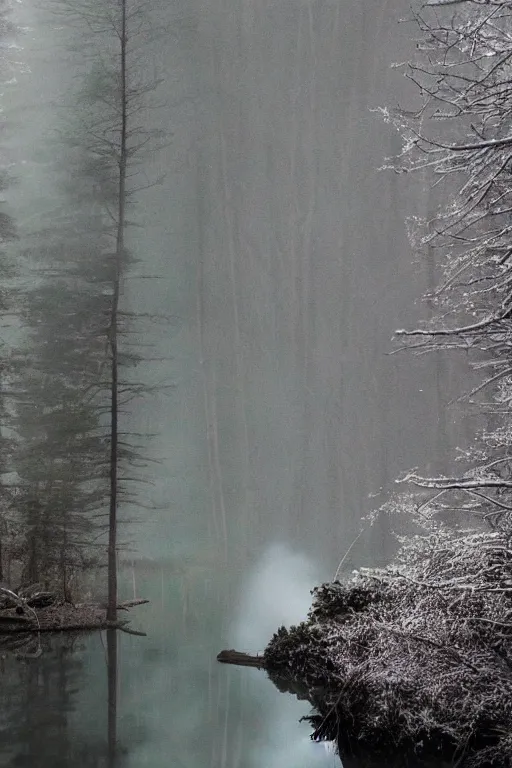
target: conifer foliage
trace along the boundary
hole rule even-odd
[[[65,32],[67,46],[74,49],[74,69],[82,74],[74,79],[71,93],[65,94],[66,116],[55,131],[55,161],[50,171],[56,192],[54,208],[45,225],[26,235],[19,248],[19,258],[27,271],[17,306],[24,340],[12,359],[9,372],[8,419],[15,446],[9,470],[16,475],[15,492],[11,506],[17,526],[17,547],[13,556],[24,581],[43,581],[58,587],[68,597],[74,575],[84,567],[106,562],[108,569],[108,621],[116,620],[117,588],[118,515],[120,503],[134,498],[123,484],[135,459],[140,467],[138,452],[119,436],[124,403],[141,394],[141,388],[126,371],[140,360],[125,342],[133,317],[122,309],[123,283],[132,260],[127,247],[128,212],[135,206],[137,163],[145,149],[154,150],[156,135],[142,124],[156,82],[146,78],[145,46],[151,38],[150,5],[133,0],[56,0],[52,7]]]

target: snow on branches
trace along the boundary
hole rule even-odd
[[[459,337],[460,343],[479,346],[483,343],[499,355],[509,334],[512,309],[512,139],[511,120],[512,94],[512,2],[490,3],[431,3],[415,16],[421,32],[417,60],[406,65],[406,76],[416,85],[421,98],[421,106],[414,112],[384,110],[384,117],[397,127],[403,139],[403,149],[395,164],[397,171],[424,172],[436,186],[441,186],[451,198],[424,227],[419,243],[437,248],[444,254],[444,279],[432,298],[450,315],[424,329],[397,332],[401,335],[426,336],[434,346],[440,336]]]
[[[421,100],[418,110],[382,110],[385,120],[394,124],[402,136],[402,151],[395,161],[395,169],[402,172],[419,172],[430,183],[439,205],[428,221],[417,218],[411,223],[411,239],[416,249],[433,249],[442,276],[439,285],[426,297],[435,315],[420,328],[395,332],[417,354],[438,350],[458,350],[464,352],[480,380],[463,397],[486,411],[488,424],[470,461],[474,467],[458,478],[425,478],[413,472],[405,479],[425,491],[420,505],[429,513],[451,510],[476,512],[497,531],[512,532],[511,430],[504,427],[511,413],[512,394],[512,0],[430,0],[415,15],[420,34],[416,60],[404,66],[406,77],[414,83]]]
[[[308,620],[297,627],[279,629],[264,652],[268,671],[278,685],[283,678],[290,679],[297,690],[322,691],[322,697],[314,702],[322,714],[320,738],[350,738],[359,745],[371,744],[372,750],[411,750],[415,754],[429,754],[429,749],[448,757],[465,752],[465,766],[494,764],[505,765],[512,748],[512,551],[506,538],[497,533],[452,532],[442,528],[431,535],[413,537],[402,550],[395,566],[385,569],[360,569],[348,583],[333,582],[317,587]]]

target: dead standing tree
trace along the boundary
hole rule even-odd
[[[138,0],[57,0],[55,10],[74,26],[80,38],[81,49],[91,65],[90,74],[85,78],[76,107],[82,127],[76,142],[82,151],[86,147],[90,164],[86,170],[96,182],[98,205],[106,222],[110,222],[111,251],[105,255],[110,267],[110,307],[108,325],[106,332],[108,381],[110,408],[109,508],[108,519],[108,601],[107,620],[115,623],[117,612],[117,570],[118,508],[123,480],[131,479],[120,473],[121,447],[119,421],[121,407],[127,400],[140,394],[142,385],[122,381],[119,374],[124,362],[135,364],[138,358],[119,351],[120,338],[126,331],[127,316],[121,309],[122,284],[130,259],[126,246],[127,214],[134,197],[140,189],[134,181],[137,174],[136,166],[146,151],[154,151],[158,133],[147,128],[144,121],[146,111],[152,106],[150,97],[158,83],[153,77],[147,77],[147,63],[143,57],[153,36],[149,3]]]
[[[424,328],[397,332],[418,354],[433,350],[459,350],[467,354],[475,370],[483,372],[483,380],[465,396],[470,400],[482,400],[482,393],[492,393],[485,405],[494,420],[500,413],[509,413],[512,396],[512,250],[512,1],[429,1],[415,17],[421,34],[418,59],[406,67],[406,76],[416,85],[422,102],[415,113],[399,110],[391,114],[384,109],[385,118],[395,124],[404,139],[403,150],[394,167],[401,172],[426,171],[434,184],[442,189],[445,203],[430,221],[414,221],[414,240],[419,249],[428,246],[437,250],[443,271],[441,283],[427,299],[437,308],[437,315]],[[512,432],[502,426],[484,432],[482,449],[472,458],[476,468],[458,478],[423,478],[413,473],[406,479],[424,488],[436,490],[430,509],[479,509],[491,524],[504,526],[512,507],[507,501],[512,475],[508,458],[512,444]]]

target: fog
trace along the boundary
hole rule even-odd
[[[308,725],[299,722],[309,705],[277,692],[261,672],[220,668],[214,658],[223,647],[260,652],[278,626],[305,618],[313,585],[332,577],[341,558],[361,529],[361,518],[388,498],[398,476],[413,465],[428,471],[445,465],[454,447],[466,439],[456,406],[446,409],[466,372],[439,359],[392,354],[394,329],[417,324],[430,310],[418,300],[431,284],[435,264],[413,254],[406,233],[406,217],[424,214],[430,203],[423,181],[377,170],[400,148],[399,139],[374,110],[413,99],[403,75],[391,66],[412,57],[415,45],[411,24],[397,22],[409,13],[406,0],[207,0],[155,3],[154,17],[166,32],[147,45],[147,66],[161,78],[156,108],[145,115],[148,127],[163,130],[166,141],[138,167],[136,183],[164,178],[137,194],[128,245],[138,260],[123,284],[123,309],[155,318],[142,320],[134,338],[152,348],[137,374],[150,386],[163,385],[128,406],[122,428],[151,435],[143,448],[152,460],[136,499],[122,511],[132,521],[121,530],[123,595],[149,598],[133,624],[149,633],[147,638],[120,638],[118,733],[125,766],[159,768],[170,764],[219,768],[337,765],[340,761],[320,745],[310,744]],[[14,12],[23,28],[16,79],[3,94],[13,127],[5,143],[18,180],[7,201],[26,229],[44,217],[52,187],[64,95],[80,65],[57,42],[65,32],[36,0],[24,0]],[[28,717],[21,735],[9,722],[1,734],[24,764],[56,767],[56,754],[72,759],[71,743],[83,744],[93,766],[105,765],[106,667],[101,637],[91,636],[68,658],[44,657],[34,687],[59,675],[60,687],[49,687],[45,708],[65,723],[38,736]],[[359,539],[343,567],[386,563],[395,551],[392,520],[382,518]],[[42,706],[23,679],[19,707]]]
[[[172,360],[150,374],[176,383],[172,394],[138,403],[132,421],[158,435],[149,450],[169,458],[156,478],[155,499],[172,502],[172,514],[163,513],[162,527],[177,546],[181,527],[204,526],[203,535],[231,557],[262,549],[276,539],[332,565],[358,532],[360,516],[383,500],[398,475],[410,466],[437,466],[445,461],[456,414],[445,416],[444,407],[454,391],[453,375],[431,359],[391,355],[393,329],[410,325],[429,311],[417,301],[431,283],[433,266],[413,255],[406,236],[405,218],[424,214],[429,203],[421,179],[409,180],[377,169],[400,147],[398,136],[371,109],[411,97],[404,78],[390,65],[413,54],[410,25],[396,23],[408,6],[356,4],[286,2],[271,4],[213,2],[206,5],[182,4],[176,38],[159,49],[159,62],[178,82],[168,83],[168,106],[159,117],[173,129],[172,143],[153,163],[169,169],[163,186],[140,198],[147,228],[133,233],[133,250],[152,254],[145,267],[163,274],[157,284],[131,279],[126,293],[130,307],[174,314],[173,329],[160,328],[159,351]],[[360,543],[373,561],[387,558],[388,532],[382,524]]]
[[[304,556],[290,551],[285,545],[273,544],[263,555],[246,577],[239,596],[240,605],[233,632],[235,647],[257,652],[263,648],[277,628],[283,625],[289,626],[305,620],[311,603],[310,590],[319,582],[312,566]]]

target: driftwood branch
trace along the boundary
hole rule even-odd
[[[216,660],[222,663],[240,666],[254,667],[260,669],[265,669],[267,666],[263,656],[259,655],[251,655],[243,652],[239,652],[233,649],[224,650],[219,653]]]

